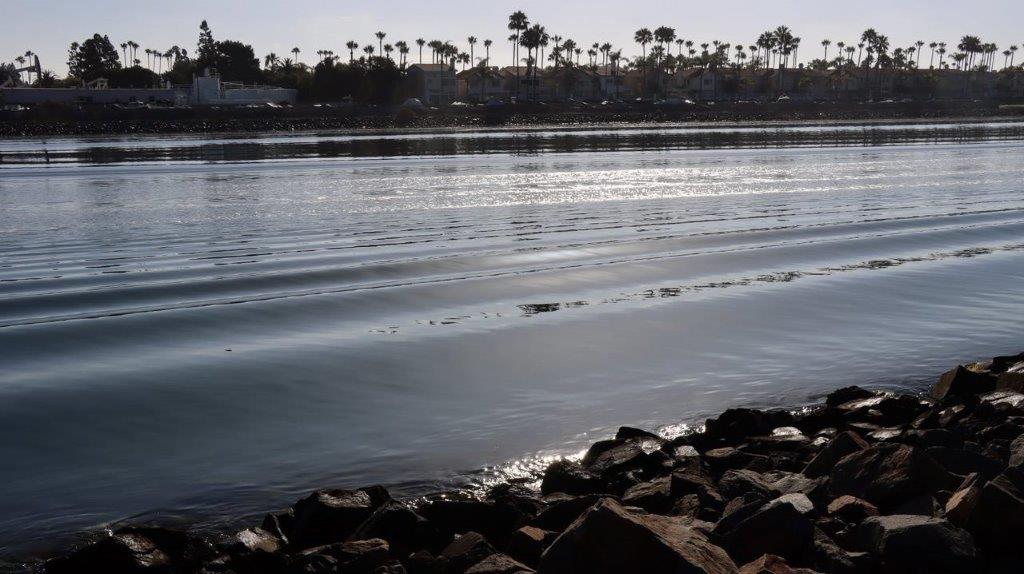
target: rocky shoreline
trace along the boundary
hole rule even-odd
[[[124,527],[65,555],[34,567],[45,574],[91,573],[240,574],[400,573],[467,574],[622,572],[669,573],[825,573],[1024,572],[1024,545],[1017,545],[1024,523],[1024,358],[1023,354],[955,368],[943,375],[926,396],[893,395],[850,386],[829,394],[824,405],[799,411],[731,409],[708,421],[700,432],[671,439],[624,426],[614,438],[594,443],[581,460],[556,460],[540,477],[539,490],[525,483],[496,485],[481,500],[454,493],[411,504],[393,500],[384,487],[317,490],[285,511],[267,515],[261,524],[226,536],[151,527]]]

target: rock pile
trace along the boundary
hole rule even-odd
[[[88,573],[318,574],[323,573],[394,573],[469,574],[642,572],[647,573],[921,573],[1024,572],[1024,421],[1024,354],[957,368],[942,376],[927,397],[899,396],[850,387],[831,393],[823,406],[798,413],[732,409],[707,422],[704,432],[668,440],[638,429],[621,428],[615,438],[595,443],[580,461],[562,460],[552,464],[541,478],[539,492],[516,483],[497,486],[480,500],[451,495],[413,506],[392,499],[384,488],[316,491],[284,512],[268,515],[261,525],[222,539],[155,528],[125,528],[42,567],[47,574]]]

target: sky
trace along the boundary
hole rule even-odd
[[[238,40],[252,45],[260,58],[270,52],[289,58],[292,47],[300,47],[300,61],[316,63],[316,50],[328,49],[342,56],[347,40],[377,44],[373,34],[379,30],[387,33],[386,43],[419,38],[451,41],[468,51],[465,39],[471,35],[495,41],[491,54],[494,65],[512,65],[507,26],[508,14],[519,9],[550,32],[588,46],[596,42],[610,42],[627,57],[640,53],[632,39],[634,31],[642,27],[671,26],[682,37],[698,44],[716,39],[733,44],[750,45],[762,31],[786,24],[803,40],[799,56],[802,62],[822,55],[821,39],[856,43],[863,29],[873,27],[890,37],[892,47],[906,47],[917,41],[944,41],[954,46],[962,35],[973,34],[1004,49],[1013,44],[1024,47],[1024,0],[979,0],[967,3],[948,0],[859,0],[855,2],[798,0],[703,2],[680,0],[648,0],[636,4],[605,0],[522,0],[514,2],[487,0],[445,0],[438,2],[403,0],[175,0],[171,2],[149,2],[137,0],[0,0],[4,32],[0,37],[0,62],[8,62],[29,50],[39,54],[43,68],[65,75],[68,45],[97,33],[108,35],[115,45],[131,39],[140,44],[139,57],[147,47],[164,51],[176,44],[194,53],[200,20],[208,20],[216,39]],[[478,44],[477,58],[484,50]]]

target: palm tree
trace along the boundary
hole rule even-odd
[[[940,70],[943,66],[944,55],[947,53],[946,44],[947,43],[941,42],[938,44],[939,48],[937,52],[940,58],[939,66]]]
[[[388,60],[392,60],[391,55],[394,50],[394,47],[390,44],[386,44],[383,46],[383,50]]]
[[[509,20],[507,28],[514,33],[510,38],[513,43],[513,59],[516,69],[516,97],[518,98],[520,85],[519,70],[519,53],[520,35],[529,28],[529,21],[525,13],[521,11],[516,11],[509,16]]]
[[[354,51],[359,48],[359,44],[356,42],[351,40],[346,43],[346,47],[350,53],[350,64],[354,63]]]
[[[938,45],[935,41],[927,44],[931,51],[930,60],[930,64],[929,68],[934,70],[934,62],[935,52]]]
[[[489,54],[490,48],[493,44],[493,41],[489,39],[485,39],[483,43],[486,52],[485,61],[485,65],[490,65],[490,58]]]
[[[635,32],[634,39],[635,42],[641,45],[643,54],[642,59],[643,72],[642,73],[642,98],[645,97],[646,85],[646,70],[647,66],[646,45],[654,40],[653,32],[646,28],[641,28]]]
[[[467,39],[470,48],[470,52],[469,56],[470,56],[471,63],[475,63],[475,46],[478,41],[477,37],[473,36],[469,36]]]
[[[276,68],[279,62],[279,58],[275,53],[271,52],[265,56],[264,61],[264,67],[272,70]]]
[[[127,67],[128,61],[127,51],[128,47],[128,44],[129,43],[125,42],[120,44],[120,48],[122,49],[124,59],[126,67]]]
[[[298,47],[294,47],[291,51],[292,54],[293,52],[295,64],[298,64],[298,57],[301,52],[301,51]]]
[[[821,44],[824,48],[824,61],[828,62],[828,51],[829,47],[832,43],[830,39],[826,39],[822,40]]]
[[[373,55],[375,51],[375,48],[371,45],[368,45],[364,46],[363,50],[366,54],[368,60],[372,60]]]
[[[920,68],[920,64],[921,48],[925,45],[924,41],[919,40],[915,43],[916,49],[917,60],[915,66],[918,70]]]
[[[383,52],[383,40],[386,36],[386,33],[382,32],[383,31],[379,31],[375,33],[375,37],[377,38],[379,42],[379,46],[378,47],[380,52]]]
[[[426,42],[423,38],[419,38],[414,42],[417,44],[419,52],[419,63],[423,65],[423,48]]]
[[[1009,49],[1011,53],[1010,61],[1010,65],[1011,69],[1014,65],[1014,62],[1015,54],[1018,49],[1018,45],[1011,45]]]

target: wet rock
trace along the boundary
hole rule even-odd
[[[309,548],[346,540],[375,510],[387,500],[386,490],[383,496],[379,491],[363,489],[353,491],[336,489],[318,490],[296,503],[294,507],[295,518],[290,539],[292,546],[300,549]]]
[[[652,440],[661,443],[666,442],[663,438],[654,433],[640,429],[626,426],[618,428],[615,438],[620,440],[639,439],[643,439]]]
[[[526,526],[514,532],[510,539],[508,549],[510,555],[527,564],[533,566],[537,565],[543,552],[557,538],[558,533],[530,526]]]
[[[858,523],[869,517],[879,515],[878,508],[866,501],[849,495],[845,495],[837,498],[830,503],[827,508],[828,515],[848,523]]]
[[[863,521],[857,531],[857,540],[861,548],[880,557],[882,570],[886,572],[976,572],[976,550],[970,534],[942,519],[920,516],[894,515],[870,517]]]
[[[103,538],[67,556],[47,562],[44,568],[47,574],[78,574],[90,572],[104,572],[129,574],[168,573],[172,571],[170,557],[149,538],[138,534],[115,534]]]
[[[638,484],[628,489],[622,496],[622,503],[628,506],[635,506],[654,513],[668,513],[672,508],[674,501],[671,477],[665,476],[651,481]]]
[[[261,528],[250,528],[240,531],[232,536],[225,546],[226,551],[235,554],[257,553],[268,554],[273,554],[281,551],[283,547],[283,540]]]
[[[426,549],[437,553],[450,539],[439,532],[437,528],[427,520],[408,507],[395,501],[389,501],[379,508],[351,534],[350,540],[381,539],[387,541],[392,550],[399,556],[406,556],[418,550]]]
[[[541,493],[545,495],[560,492],[572,495],[599,494],[605,490],[605,483],[600,477],[584,469],[581,464],[570,460],[563,459],[554,462],[548,466],[544,473],[541,484]]]
[[[724,550],[710,543],[706,537],[684,523],[681,519],[648,514],[630,510],[609,499],[605,499],[592,507],[566,530],[541,557],[540,572],[593,573],[643,572],[652,574],[686,572],[702,572],[708,574],[736,573],[737,568]]]
[[[288,511],[268,514],[265,516],[261,524],[262,529],[280,538],[285,544],[289,544],[289,538],[294,522],[294,513],[290,508]]]
[[[826,396],[826,405],[834,407],[848,403],[852,401],[867,399],[876,396],[875,393],[857,386],[849,386],[834,391]]]
[[[791,425],[793,416],[785,412],[771,412],[748,409],[729,409],[717,418],[706,420],[705,437],[710,440],[719,440],[729,444],[735,444],[742,441],[748,437],[769,435],[774,428]]]
[[[478,563],[485,558],[497,552],[494,548],[481,534],[474,532],[467,532],[451,542],[442,552],[439,556],[440,561],[444,563],[446,572],[463,572],[471,566]]]
[[[746,564],[740,568],[740,574],[815,574],[815,571],[804,568],[791,568],[784,558],[778,556],[766,554],[757,559]]]
[[[939,381],[931,388],[930,395],[935,400],[942,400],[949,396],[959,396],[976,395],[995,390],[995,377],[986,373],[980,373],[972,371],[963,366],[959,366],[941,375]]]
[[[502,554],[493,554],[466,570],[464,574],[523,574],[535,572],[534,570],[506,555]]]
[[[870,445],[856,433],[851,431],[847,431],[839,434],[820,450],[802,471],[805,476],[812,478],[828,475],[836,463],[847,455],[867,449]]]
[[[791,560],[803,557],[813,546],[814,525],[807,516],[813,509],[813,505],[803,495],[795,494],[769,502],[732,528],[722,534],[723,546],[737,562],[745,563],[755,559],[764,554],[774,554]]]
[[[879,444],[846,456],[836,463],[830,475],[831,489],[836,496],[846,494],[866,500],[879,507],[883,512],[888,508],[893,508],[914,497],[941,489],[949,489],[960,481],[954,479],[919,449],[901,444]]]
[[[649,439],[633,439],[622,441],[602,441],[591,447],[581,462],[583,469],[607,479],[615,475],[632,470],[655,468],[660,465],[661,460],[650,457],[651,453],[658,452],[662,443]]]

